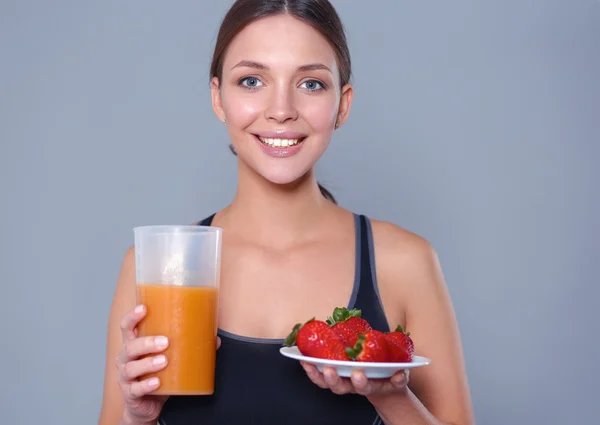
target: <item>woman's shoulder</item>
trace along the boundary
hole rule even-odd
[[[445,286],[437,253],[431,242],[421,235],[388,221],[371,219],[377,279],[383,297],[387,299],[387,303],[407,302],[415,297],[420,298],[420,295],[436,293]]]
[[[429,240],[422,236],[408,229],[402,227],[392,222],[375,219],[369,219],[371,225],[375,249],[377,252],[378,261],[389,262],[397,265],[399,261],[412,260],[410,261],[431,259],[435,254],[435,250]]]

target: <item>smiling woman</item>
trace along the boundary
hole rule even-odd
[[[322,62],[302,64],[296,69],[297,73],[307,75],[314,71],[316,75],[326,73],[330,82],[336,77],[337,85],[334,90],[348,89],[347,85],[350,81],[351,73],[351,58],[342,24],[332,6],[326,2],[302,1],[287,2],[283,1],[265,1],[261,2],[241,1],[234,4],[224,19],[215,48],[211,69],[211,75],[218,80],[222,80],[225,53],[231,49],[230,45],[243,29],[247,27],[251,22],[283,12],[291,15],[312,27],[313,31],[323,37],[333,49],[335,56],[335,62],[332,69]],[[259,60],[242,59],[236,66],[242,68],[265,72],[269,71],[268,65]],[[332,87],[321,80],[317,79],[303,82],[302,86],[306,91],[314,93]],[[255,77],[248,77],[239,82],[249,89],[263,87],[264,82]],[[285,156],[289,153],[295,153],[300,149],[266,149],[267,154]],[[267,141],[268,147],[277,147],[275,139],[280,139],[282,143],[295,141],[289,139],[290,135],[284,137],[276,133],[272,140],[272,145]],[[335,203],[335,198],[326,188],[317,183],[321,193],[325,198]],[[233,153],[238,154],[235,145],[231,143],[230,147]],[[335,122],[335,129],[340,126],[342,122]],[[295,51],[290,49],[289,54],[294,55]],[[293,47],[288,43],[287,48]],[[285,40],[280,40],[285,44]],[[352,95],[351,91],[348,96]]]
[[[352,100],[352,89],[349,85],[350,62],[347,48],[335,49],[334,46],[346,46],[341,21],[331,20],[334,24],[328,27],[320,25],[318,11],[311,2],[262,2],[262,7],[256,7],[255,2],[237,2],[226,17],[219,35],[211,68],[213,106],[218,116],[227,122],[233,146],[242,163],[275,183],[282,184],[290,183],[307,174],[326,149],[333,130],[345,120]],[[268,156],[256,155],[255,145],[246,143],[248,137],[260,143],[260,133],[268,142],[258,144]],[[279,158],[295,156],[295,167],[289,168],[289,162],[269,161],[271,157]],[[282,5],[286,10],[286,16],[271,16],[281,12]],[[261,45],[249,48],[250,42],[260,40]],[[310,131],[312,144],[303,144]],[[277,120],[280,124],[274,126],[269,120]],[[251,17],[252,25],[244,25]],[[274,52],[286,52],[275,56]],[[297,147],[289,149],[290,144]]]
[[[218,322],[220,347],[217,355],[215,395],[162,398],[151,394],[161,383],[139,377],[165,367],[169,360],[160,354],[167,348],[164,339],[137,338],[135,328],[145,314],[144,306],[135,307],[135,267],[132,249],[126,255],[111,309],[107,345],[107,363],[101,424],[222,424],[400,424],[473,424],[470,397],[464,370],[460,339],[453,309],[434,250],[423,238],[393,224],[367,218],[347,210],[330,201],[316,181],[314,167],[327,148],[335,130],[347,121],[355,92],[350,82],[351,62],[342,24],[332,5],[326,0],[237,0],[226,15],[220,29],[211,66],[211,91],[213,111],[225,124],[238,160],[238,187],[232,203],[199,223],[224,228]],[[338,306],[358,309],[375,330],[388,331],[399,325],[410,330],[416,354],[432,359],[432,365],[411,372],[401,371],[389,379],[369,379],[359,371],[344,379],[328,367],[321,372],[309,364],[301,365],[279,354],[279,349],[294,325],[311,317],[325,318]]]

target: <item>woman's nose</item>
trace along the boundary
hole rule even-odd
[[[283,123],[287,121],[292,121],[298,119],[298,112],[295,108],[293,94],[292,90],[286,87],[278,87],[274,89],[272,94],[269,99],[269,103],[265,111],[265,118],[268,120]]]

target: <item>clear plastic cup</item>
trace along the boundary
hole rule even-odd
[[[147,307],[147,314],[138,325],[138,336],[165,336],[169,338],[169,346],[164,352],[168,360],[167,366],[161,371],[142,377],[142,380],[156,375],[160,380],[160,386],[153,394],[174,395],[211,395],[214,391],[216,348],[218,292],[220,278],[222,229],[210,226],[163,226],[134,227],[137,301]]]

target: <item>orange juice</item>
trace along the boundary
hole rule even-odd
[[[166,336],[169,340],[169,346],[163,353],[167,358],[167,366],[158,372],[142,377],[142,380],[156,375],[160,380],[160,387],[152,394],[177,395],[209,395],[214,393],[214,383],[216,352],[217,312],[217,289],[208,287],[180,286],[156,284],[138,284],[138,303],[146,305],[147,314],[138,326],[138,336]]]

